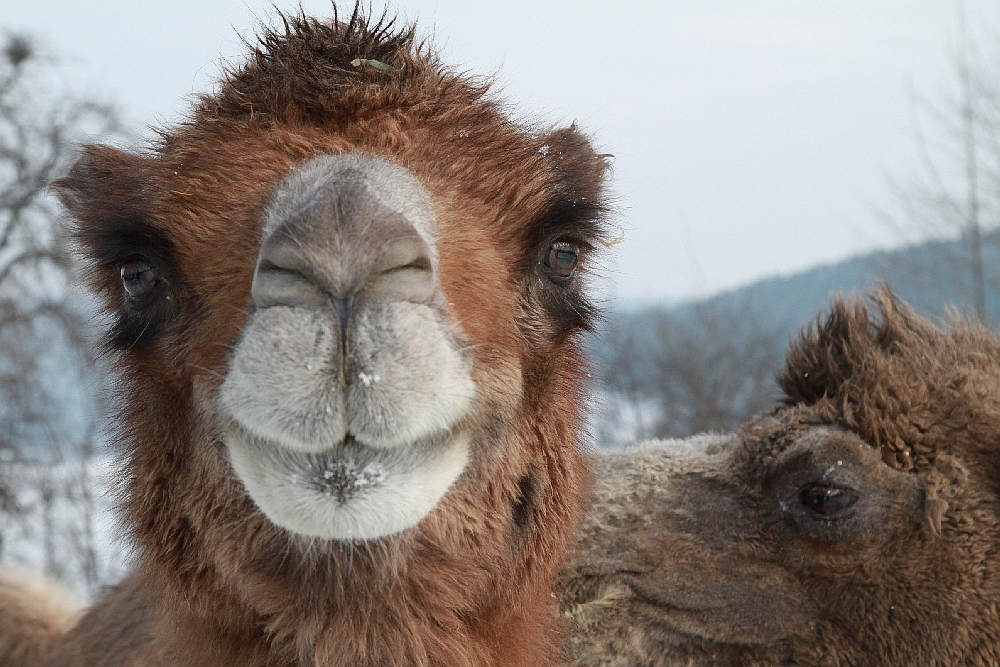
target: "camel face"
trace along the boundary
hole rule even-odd
[[[457,111],[444,102],[401,126],[390,103],[340,131],[239,121],[179,132],[154,158],[92,147],[60,187],[67,206],[84,222],[78,228],[84,251],[97,265],[94,279],[116,320],[109,345],[128,359],[139,385],[154,378],[180,390],[182,406],[128,399],[131,410],[184,415],[174,425],[197,435],[174,438],[213,452],[220,443],[226,456],[205,468],[230,467],[252,503],[275,525],[305,538],[360,540],[388,537],[414,526],[431,513],[472,463],[481,467],[469,485],[498,474],[514,475],[496,500],[516,505],[524,487],[533,494],[540,462],[525,444],[538,437],[526,413],[559,411],[547,424],[568,438],[578,414],[576,385],[584,375],[576,338],[592,311],[584,287],[588,256],[599,240],[602,208],[593,178],[605,165],[573,127],[537,137],[503,120],[487,103],[474,103],[480,91],[462,91]],[[436,87],[407,94],[442,96]],[[559,392],[558,401],[535,402]],[[376,69],[371,78],[393,79]]]
[[[825,453],[818,433],[808,434],[778,475],[765,474],[749,495],[744,493],[743,481],[734,464],[746,443],[733,436],[701,438],[697,441],[668,441],[601,456],[602,473],[596,484],[595,506],[581,530],[582,548],[572,562],[561,600],[571,637],[569,649],[577,664],[621,667],[639,665],[742,665],[765,656],[786,657],[773,649],[797,633],[809,633],[816,609],[793,574],[777,563],[754,555],[752,537],[777,519],[810,530],[808,510],[785,499],[791,494],[784,477],[808,477]],[[827,468],[820,468],[815,479],[822,481]],[[622,499],[623,488],[631,491]]]
[[[991,556],[1000,546],[1000,501],[994,479],[1000,420],[998,343],[989,333],[962,325],[946,333],[917,318],[889,297],[881,297],[879,316],[841,306],[815,331],[794,344],[782,383],[789,395],[785,405],[748,423],[732,435],[653,443],[601,456],[595,502],[581,532],[581,547],[564,579],[562,606],[571,636],[569,649],[577,665],[798,665],[879,666],[995,664],[1000,633],[1000,567]]]
[[[264,28],[245,59],[178,124],[140,151],[90,145],[55,188],[69,212],[88,284],[101,298],[109,323],[105,344],[118,372],[115,433],[122,461],[121,507],[135,547],[137,569],[114,594],[131,606],[124,612],[111,599],[94,606],[60,648],[63,664],[97,664],[119,654],[99,640],[110,626],[124,634],[140,614],[146,645],[134,649],[175,664],[542,665],[556,660],[551,584],[583,508],[590,475],[578,443],[588,379],[580,336],[595,314],[586,283],[605,232],[604,182],[607,163],[575,126],[544,131],[512,121],[485,81],[459,74],[417,41],[414,27],[368,20],[359,8],[343,22],[284,15],[277,29]]]
[[[279,184],[264,215],[265,222],[251,290],[251,312],[220,391],[221,412],[230,420],[225,440],[234,469],[258,506],[273,522],[300,535],[339,539],[366,539],[388,535],[414,525],[429,512],[462,471],[468,458],[469,430],[462,422],[471,413],[475,392],[470,359],[448,321],[447,306],[436,276],[438,264],[433,206],[426,191],[409,171],[376,157],[348,154],[316,157],[294,170]]]

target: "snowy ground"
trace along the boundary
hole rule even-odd
[[[620,448],[649,439],[653,436],[654,429],[660,418],[660,409],[654,400],[628,397],[616,392],[598,390],[592,398],[587,413],[587,430],[593,441],[592,446]]]
[[[55,465],[20,463],[4,463],[6,481],[15,489],[21,514],[0,514],[0,561],[21,565],[30,569],[46,572],[72,586],[85,598],[92,598],[101,587],[117,581],[128,567],[128,553],[120,539],[111,490],[116,475],[111,456],[105,456],[88,460],[68,460]]]

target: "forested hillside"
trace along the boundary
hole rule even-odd
[[[770,278],[702,300],[668,307],[621,303],[612,305],[602,330],[594,337],[592,349],[600,383],[600,397],[594,431],[602,444],[623,444],[642,437],[675,436],[734,427],[749,415],[769,407],[778,394],[773,378],[781,363],[789,338],[811,322],[838,294],[864,293],[885,284],[922,314],[944,317],[949,310],[975,316],[968,278],[967,244],[962,241],[932,241],[895,250],[871,253],[785,277]],[[988,288],[985,292],[986,323],[994,326],[1000,319],[1000,234],[995,230],[983,236],[983,256]]]

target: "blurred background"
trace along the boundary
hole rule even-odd
[[[833,296],[887,283],[918,310],[935,317],[954,309],[995,327],[1000,317],[1000,3],[904,0],[647,2],[544,2],[470,3],[453,0],[411,0],[388,8],[417,27],[457,69],[495,77],[495,90],[524,124],[537,128],[577,122],[613,160],[614,221],[622,240],[598,260],[595,282],[608,316],[588,342],[594,359],[594,400],[587,441],[596,446],[627,446],[637,440],[732,428],[778,398],[774,379],[788,342]],[[76,267],[59,234],[59,211],[46,186],[69,166],[78,142],[105,141],[138,148],[159,128],[179,122],[197,92],[211,91],[224,64],[237,64],[257,25],[276,21],[270,2],[205,0],[158,3],[135,0],[4,0],[0,20],[0,560],[41,568],[74,584],[85,597],[119,576],[129,556],[116,534],[113,487],[117,475],[108,441],[108,363],[93,346],[101,323],[89,296],[74,289]],[[311,16],[333,15],[327,0],[306,0],[301,7]],[[277,7],[295,12],[297,3],[277,1]]]

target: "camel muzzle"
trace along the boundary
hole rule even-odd
[[[233,468],[257,503],[276,523],[304,534],[353,539],[379,536],[412,525],[431,509],[466,465],[468,443],[464,431],[475,404],[471,358],[457,326],[451,323],[436,272],[435,219],[431,198],[411,172],[378,157],[347,154],[319,156],[293,169],[276,188],[264,215],[262,238],[251,291],[253,305],[220,391],[221,413],[231,420],[226,436]]]

